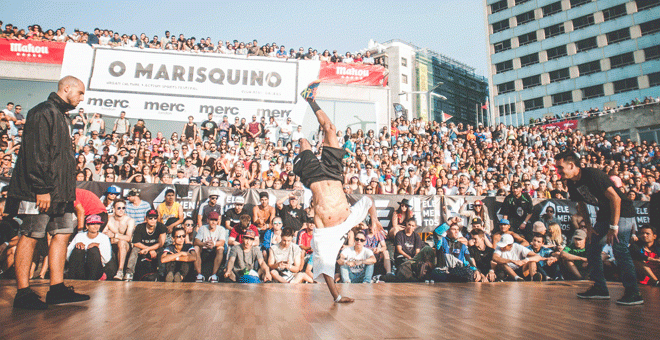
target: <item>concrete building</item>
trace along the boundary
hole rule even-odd
[[[488,92],[488,84],[486,78],[475,74],[475,68],[428,49],[419,47],[400,40],[391,40],[380,44],[371,42],[366,50],[370,51],[375,58],[382,58],[389,71],[388,84],[391,90],[391,103],[400,103],[408,112],[408,117],[442,121],[442,112],[453,116],[451,122],[475,125],[477,120],[482,123],[487,115],[485,111],[482,117],[480,108],[485,102]],[[426,92],[434,88],[433,93],[441,96],[432,96],[430,111]]]
[[[485,0],[489,39],[490,91],[495,121],[522,125],[535,118],[597,107],[615,107],[626,104],[635,98],[642,99],[647,96],[657,96],[660,92],[660,0]]]

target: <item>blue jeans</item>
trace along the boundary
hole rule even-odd
[[[619,218],[618,242],[615,238],[612,248],[614,255],[621,272],[621,281],[627,292],[638,292],[635,269],[628,247],[632,231],[636,226],[635,218]],[[607,240],[606,236],[609,229],[609,221],[605,222],[597,222],[594,227],[596,234],[592,235],[589,243],[586,248],[588,262],[591,270],[591,278],[594,282],[594,285],[599,288],[607,289],[606,282],[604,275],[602,258],[601,256],[602,250]]]
[[[371,283],[372,278],[374,270],[374,264],[369,264],[371,265],[366,265],[363,271],[359,273],[354,273],[350,271],[350,267],[346,265],[340,266],[340,273],[342,282],[347,283]]]

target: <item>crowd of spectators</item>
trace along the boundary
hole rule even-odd
[[[648,96],[641,100],[637,98],[633,100],[617,107],[611,107],[605,106],[602,110],[598,107],[583,111],[568,112],[564,112],[560,114],[545,116],[541,118],[534,119],[530,119],[529,124],[532,125],[543,125],[566,120],[587,118],[592,117],[596,117],[623,111],[630,110],[643,106],[655,104],[660,102],[660,97],[652,97]]]
[[[336,49],[331,52],[327,49],[322,52],[310,47],[306,50],[301,46],[297,50],[291,47],[287,50],[285,46],[275,42],[263,44],[259,44],[257,40],[243,42],[235,39],[223,41],[219,40],[214,44],[213,40],[209,37],[197,39],[196,37],[186,37],[182,33],[177,37],[166,30],[163,37],[154,36],[150,39],[144,32],[139,35],[133,34],[121,34],[110,29],[103,29],[95,28],[93,32],[85,32],[76,28],[70,35],[63,26],[55,30],[49,28],[44,32],[40,25],[29,25],[27,30],[19,28],[8,22],[0,34],[0,38],[15,40],[25,40],[82,43],[119,48],[155,49],[199,53],[212,53],[289,59],[318,60],[328,62],[336,62],[383,65],[383,58],[373,58],[368,50],[365,54],[348,52],[344,54],[338,53]],[[3,24],[0,20],[0,29]]]

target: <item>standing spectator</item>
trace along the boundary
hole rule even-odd
[[[97,195],[88,190],[77,188],[75,189],[76,195],[76,200],[74,203],[74,207],[78,220],[78,231],[83,230],[86,217],[92,215],[96,215],[100,216],[103,222],[101,226],[101,231],[103,231],[108,221],[108,216],[106,208]]]
[[[122,136],[129,133],[131,124],[127,118],[125,118],[126,114],[126,112],[121,110],[120,117],[114,121],[113,134],[116,133],[121,136]]]
[[[88,132],[93,135],[95,133],[98,135],[102,135],[105,128],[105,123],[101,116],[101,114],[97,113],[95,113],[93,117],[89,120],[89,125]]]
[[[526,227],[532,215],[533,206],[531,197],[523,191],[522,185],[518,182],[512,183],[513,192],[507,196],[506,196],[499,212],[504,216],[501,218],[510,220],[511,232],[528,234],[529,228]]]
[[[283,141],[283,145],[291,141],[291,139],[293,131],[293,126],[292,121],[290,117],[288,117],[285,123],[280,126],[279,135],[279,139]]]
[[[272,221],[276,214],[275,208],[269,205],[269,196],[267,192],[259,192],[260,205],[256,205],[253,209],[253,222],[259,230],[260,237],[263,241],[263,235],[265,231],[272,228]]]
[[[291,192],[288,196],[284,196],[276,202],[277,216],[281,217],[283,221],[285,227],[289,227],[293,228],[297,233],[302,227],[307,215],[305,211],[299,202],[299,198],[296,194],[296,192]],[[288,199],[290,204],[283,204]]]
[[[252,121],[247,125],[246,132],[247,137],[249,142],[253,142],[254,141],[262,135],[263,129],[261,125],[257,120],[255,115],[252,116]]]
[[[173,244],[165,247],[161,256],[160,261],[163,270],[166,274],[165,278],[165,282],[182,282],[184,278],[186,278],[190,269],[190,263],[196,261],[197,257],[197,253],[191,243],[186,243],[186,231],[182,228],[175,228],[172,233]]]
[[[114,278],[118,280],[123,280],[124,276],[124,269],[127,257],[128,254],[131,248],[132,238],[135,227],[135,221],[130,217],[126,215],[126,209],[127,203],[123,200],[117,200],[113,206],[113,212],[111,216],[109,216],[107,225],[103,232],[105,234],[110,238],[111,244],[113,251],[116,255],[115,257],[118,261],[118,270]]]
[[[272,245],[269,250],[268,263],[273,280],[282,283],[298,283],[302,282],[313,283],[312,278],[302,271],[304,264],[303,257],[303,253],[298,245],[292,243],[294,231],[288,227],[282,230],[280,242]]]
[[[97,280],[102,279],[113,274],[108,272],[110,266],[108,265],[112,256],[111,244],[108,236],[99,232],[101,226],[103,222],[100,216],[96,215],[88,215],[85,220],[87,228],[86,232],[77,233],[67,248],[67,257],[69,261],[69,265],[68,278],[72,279],[87,280]]]
[[[396,267],[400,267],[402,263],[413,258],[417,254],[418,254],[424,245],[418,233],[414,231],[418,228],[415,219],[408,219],[405,223],[405,228],[397,233],[395,237],[395,263]]]
[[[246,230],[245,234],[241,239],[240,243],[233,246],[230,251],[224,277],[234,282],[251,283],[260,283],[259,279],[265,282],[271,281],[272,277],[269,269],[263,258],[261,251],[252,245],[256,242],[257,232],[251,230]]]
[[[133,234],[132,243],[133,248],[129,256],[124,280],[129,281],[133,280],[138,261],[145,259],[151,262],[151,270],[155,270],[155,264],[158,258],[158,250],[163,247],[166,238],[167,230],[163,224],[158,221],[158,212],[154,209],[149,209],[146,214],[146,221],[137,225]]]
[[[219,220],[220,216],[216,211],[211,211],[208,217],[208,224],[201,227],[198,231],[194,241],[195,249],[198,255],[195,261],[195,269],[197,273],[196,282],[204,282],[205,276],[202,272],[202,266],[206,263],[212,263],[212,270],[209,277],[209,282],[216,283],[219,281],[217,274],[222,263],[225,246],[225,241],[227,238],[227,230],[219,226]]]
[[[355,237],[355,245],[352,247],[345,247],[341,252],[337,262],[340,266],[340,271],[342,282],[347,283],[371,283],[374,270],[374,266],[376,262],[376,258],[373,252],[368,248],[364,247],[366,240],[366,234],[362,231],[358,231]]]
[[[12,307],[37,310],[47,309],[47,304],[57,304],[88,300],[90,296],[76,293],[73,289],[64,285],[63,277],[67,245],[75,226],[73,220],[74,215],[73,204],[75,200],[75,162],[66,112],[72,110],[82,101],[85,91],[84,84],[77,78],[67,76],[58,81],[58,91],[50,94],[47,101],[40,103],[30,110],[27,116],[22,146],[18,153],[15,169],[12,175],[8,197],[19,206],[18,214],[23,215],[19,239],[15,255],[15,261],[17,292]],[[44,303],[36,293],[29,288],[29,279],[34,250],[38,241],[46,236],[46,232],[51,233],[49,262],[50,274],[50,289]]]
[[[202,138],[204,141],[212,139],[212,140],[216,140],[215,138],[218,130],[218,126],[213,120],[213,113],[210,113],[207,120],[203,121],[200,126],[200,130],[202,130]]]
[[[151,205],[147,202],[141,200],[140,195],[140,190],[136,188],[131,188],[128,194],[127,198],[129,202],[126,207],[126,211],[127,215],[135,221],[136,225],[141,223],[145,221],[145,215],[147,211],[151,209]]]

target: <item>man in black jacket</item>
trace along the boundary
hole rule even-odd
[[[75,228],[73,203],[76,199],[75,160],[69,130],[69,122],[66,113],[76,107],[83,99],[85,91],[84,85],[78,78],[67,76],[59,80],[57,93],[51,93],[46,101],[39,104],[29,111],[24,129],[23,144],[19,152],[11,181],[8,197],[12,202],[15,211],[23,220],[20,230],[20,236],[15,255],[15,264],[18,290],[14,302],[14,308],[35,309],[47,309],[47,304],[57,304],[88,300],[90,296],[75,293],[72,288],[64,285],[63,276],[68,241]],[[36,293],[29,288],[29,276],[33,253],[38,240],[46,237],[46,231],[52,235],[49,251],[50,287],[45,304]]]

